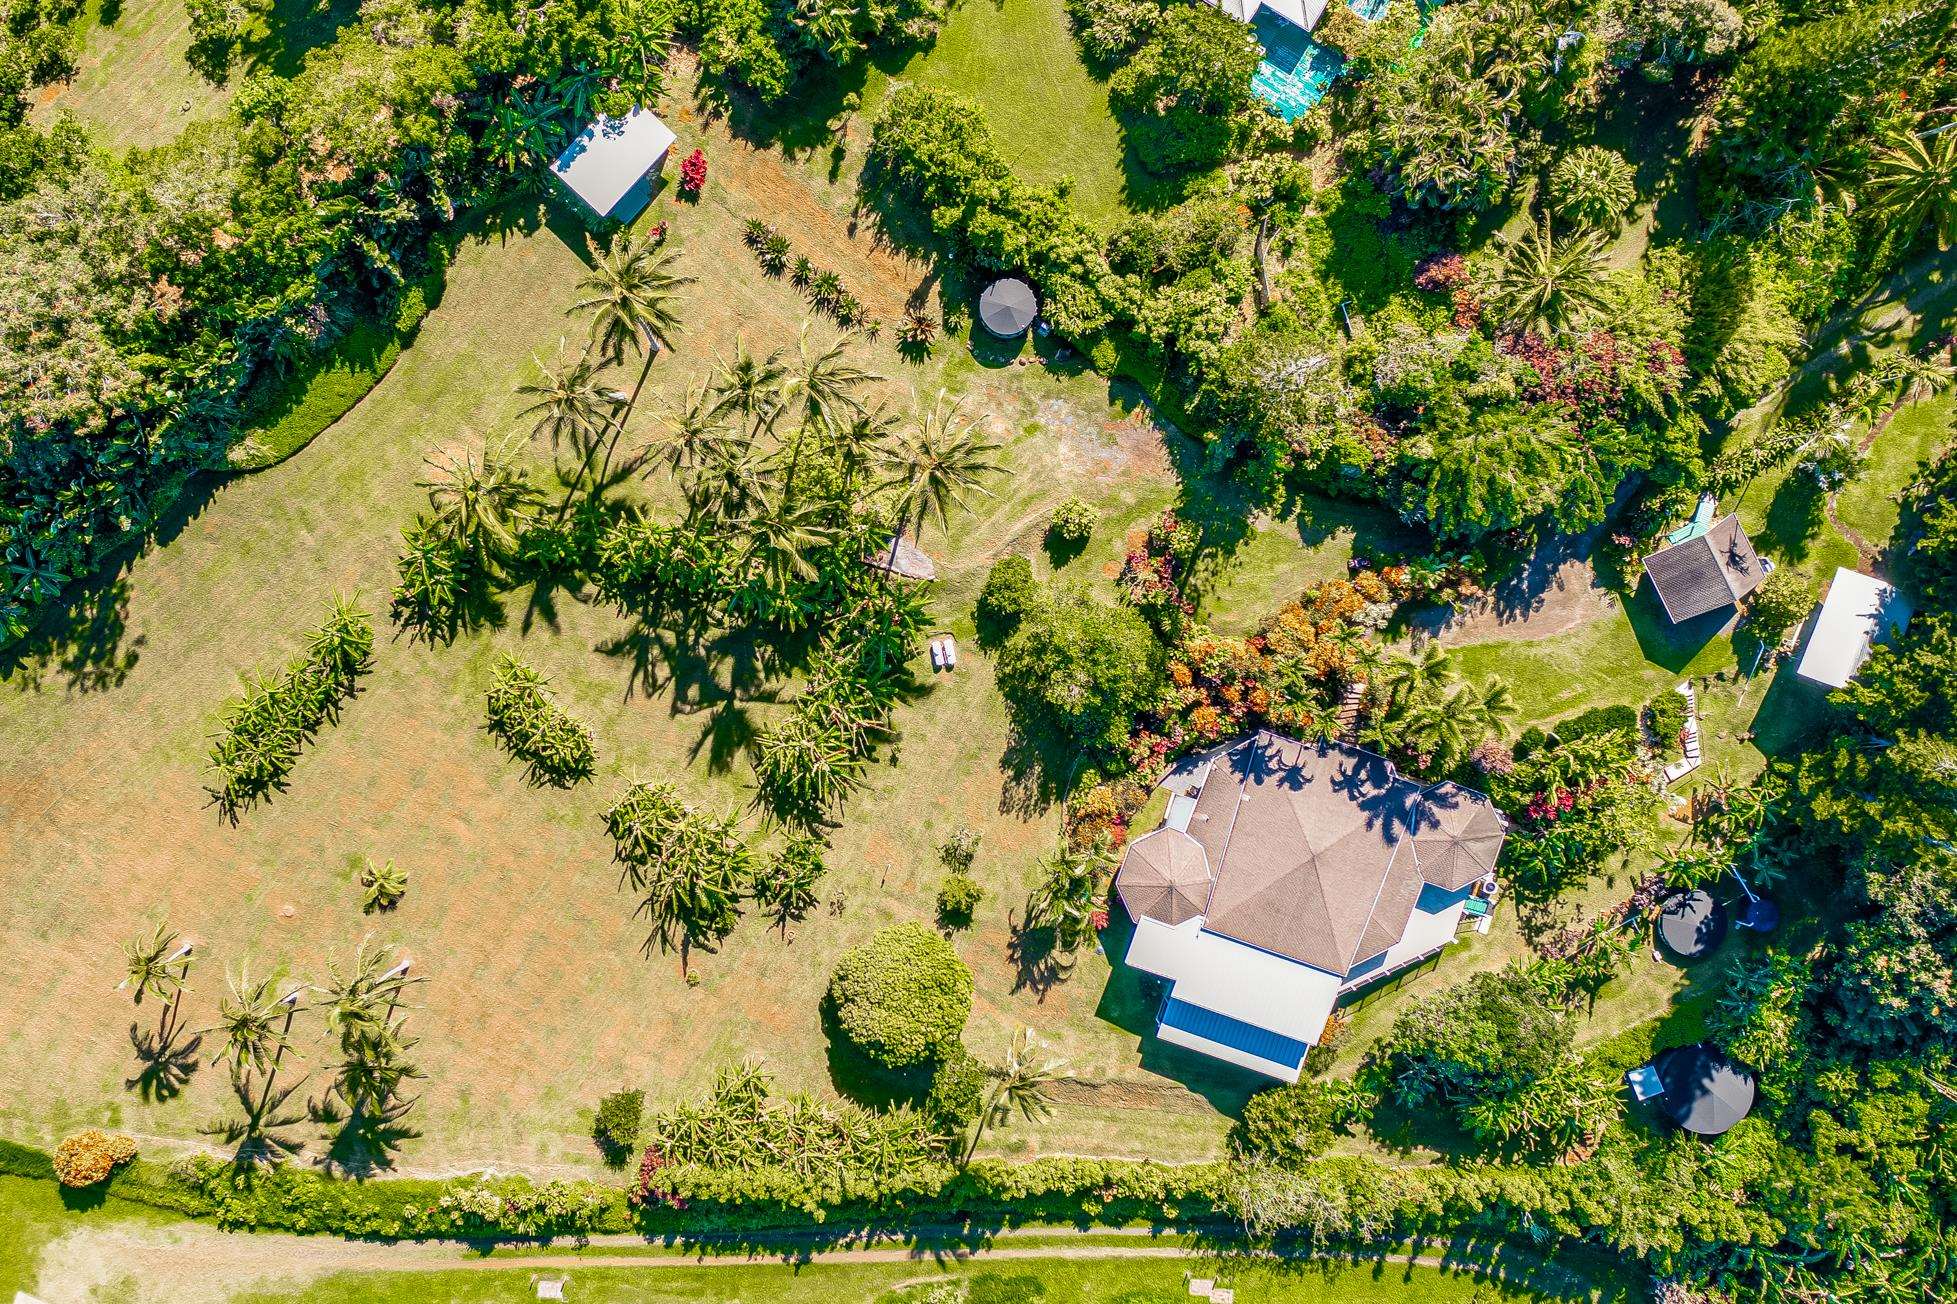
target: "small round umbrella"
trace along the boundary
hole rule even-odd
[[[1703,1136],[1716,1136],[1730,1129],[1750,1112],[1756,1092],[1753,1074],[1707,1042],[1667,1050],[1658,1054],[1653,1063],[1664,1089],[1658,1104],[1679,1127]]]
[[[1658,923],[1659,935],[1667,947],[1677,956],[1688,959],[1699,958],[1715,950],[1724,939],[1728,924],[1726,911],[1705,891],[1699,890],[1676,895],[1663,904]]]
[[[1018,338],[1032,325],[1038,313],[1037,297],[1029,281],[1017,276],[1006,276],[993,281],[981,294],[979,305],[980,320],[988,332],[1002,339]]]

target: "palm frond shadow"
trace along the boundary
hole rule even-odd
[[[183,1091],[198,1068],[202,1034],[192,1034],[186,1039],[174,1022],[167,1021],[154,1032],[145,1032],[135,1023],[130,1024],[129,1037],[141,1066],[136,1074],[124,1081],[125,1088],[137,1091],[141,1099],[148,1103],[161,1103],[173,1099]]]

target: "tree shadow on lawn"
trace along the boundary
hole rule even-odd
[[[1728,606],[1682,622],[1674,623],[1664,609],[1648,577],[1641,577],[1638,587],[1623,604],[1623,609],[1632,626],[1643,660],[1674,674],[1681,674],[1708,645],[1733,627],[1738,615],[1734,607]]]
[[[1776,490],[1768,506],[1760,542],[1788,562],[1798,564],[1808,557],[1825,524],[1826,493],[1815,479],[1797,469],[1786,476]]]
[[[703,715],[707,719],[687,758],[696,761],[704,748],[712,774],[726,773],[756,732],[750,706],[780,701],[779,693],[769,686],[807,655],[806,638],[785,646],[759,639],[750,631],[715,629],[694,618],[675,625],[662,622],[657,611],[635,615],[629,628],[613,640],[597,644],[597,652],[629,662],[623,699],[669,697],[673,717]]]
[[[1405,1247],[1420,1256],[1438,1254],[1442,1271],[1468,1275],[1479,1285],[1498,1284],[1511,1292],[1525,1292],[1533,1298],[1584,1301],[1590,1304],[1632,1304],[1645,1298],[1642,1282],[1618,1279],[1626,1275],[1621,1265],[1606,1256],[1598,1255],[1595,1274],[1567,1265],[1568,1251],[1559,1247],[1553,1258],[1498,1241],[1461,1234],[1442,1241],[1417,1238],[1409,1247],[1390,1237],[1382,1237],[1360,1248],[1328,1253],[1325,1246],[1307,1243],[1293,1234],[1279,1238],[1278,1245],[1299,1252],[1280,1257],[1260,1255],[1253,1261],[1261,1272],[1307,1287],[1298,1298],[1342,1299],[1341,1278],[1362,1275],[1376,1284],[1394,1279],[1418,1293],[1424,1269],[1396,1257]],[[1242,1248],[1234,1235],[1205,1239],[1205,1248],[1224,1257],[1226,1269],[1232,1251]],[[1473,1299],[1484,1298],[1479,1289]]]
[[[162,1103],[173,1099],[183,1091],[198,1068],[202,1036],[199,1032],[186,1035],[181,1027],[168,1022],[155,1033],[146,1032],[133,1022],[129,1029],[129,1038],[140,1065],[138,1072],[124,1082],[125,1088],[135,1090],[146,1103]]]
[[[1147,1072],[1173,1080],[1203,1098],[1221,1114],[1236,1115],[1251,1095],[1272,1084],[1269,1079],[1162,1040],[1156,1034],[1156,1016],[1166,987],[1162,981],[1127,964],[1125,958],[1136,928],[1123,909],[1112,910],[1110,925],[1100,936],[1112,970],[1095,1010],[1096,1018],[1139,1039],[1139,1066]]]
[[[198,518],[229,477],[216,474],[198,474],[190,476],[147,528],[109,550],[98,565],[77,579],[71,579],[22,639],[0,650],[0,683],[12,682],[29,691],[41,691],[51,671],[61,675],[69,692],[92,693],[120,687],[139,660],[146,636],[129,634],[127,622],[130,593],[129,573],[137,560],[151,547],[163,547],[174,541],[190,522]]]
[[[1770,759],[1798,751],[1804,742],[1819,733],[1839,714],[1829,700],[1830,689],[1801,678],[1787,662],[1773,677],[1751,722],[1750,733],[1752,744]]]

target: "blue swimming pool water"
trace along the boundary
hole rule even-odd
[[[1286,122],[1295,121],[1319,101],[1345,65],[1342,53],[1313,41],[1306,32],[1265,8],[1257,13],[1252,25],[1265,54],[1253,81],[1253,90],[1276,110]]]
[[[1375,20],[1384,15],[1390,0],[1349,0],[1350,6],[1357,15],[1369,21]]]

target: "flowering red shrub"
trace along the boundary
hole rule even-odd
[[[703,189],[707,178],[707,162],[702,150],[697,148],[681,163],[680,174],[680,189],[683,194],[697,197]]]
[[[665,1166],[665,1159],[657,1147],[648,1145],[643,1152],[637,1180],[628,1193],[628,1202],[636,1208],[650,1204],[663,1204],[676,1210],[686,1208],[686,1203],[684,1199],[655,1184],[655,1178],[658,1171]]]

